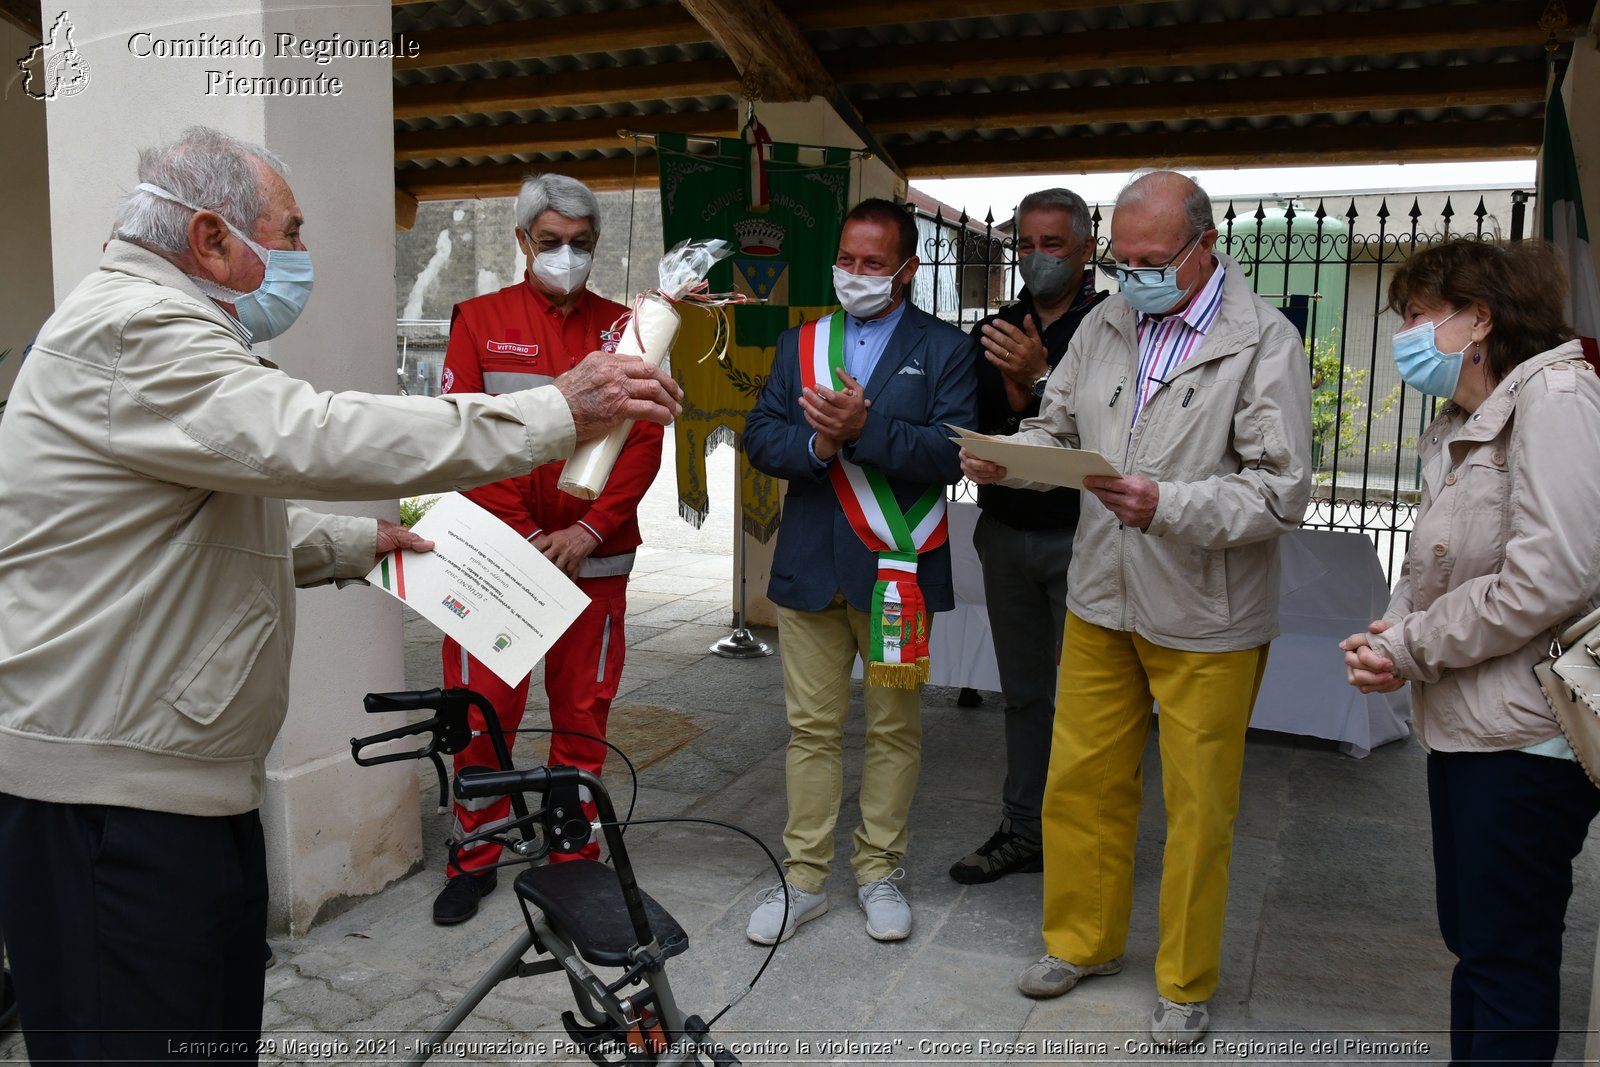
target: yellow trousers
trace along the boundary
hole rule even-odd
[[[1043,934],[1048,953],[1077,964],[1102,963],[1124,953],[1133,896],[1133,859],[1142,794],[1141,761],[1153,717],[1152,702],[1160,704],[1159,740],[1167,829],[1161,881],[1156,983],[1159,994],[1179,1003],[1210,999],[1218,982],[1234,823],[1237,812],[1246,730],[1267,662],[1268,646],[1229,653],[1190,652],[1156,646],[1138,635],[1093,625],[1067,614],[1050,766],[1043,804],[1044,891]]]
[[[807,892],[821,892],[829,875],[834,849],[833,835],[841,803],[843,727],[849,712],[852,664],[858,653],[867,662],[870,635],[868,614],[849,607],[841,594],[820,612],[778,608],[787,715],[791,733],[786,753],[787,817],[784,835],[788,881]],[[885,878],[898,866],[906,848],[908,815],[920,766],[920,690],[865,686],[866,739],[859,802],[861,821],[853,836],[852,866],[858,885]]]

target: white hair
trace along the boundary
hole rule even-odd
[[[524,180],[516,200],[516,218],[518,227],[526,233],[536,218],[546,210],[551,210],[568,219],[588,219],[597,240],[600,234],[599,206],[594,194],[583,182],[554,172],[538,175],[529,175]]]
[[[276,155],[263,148],[209,127],[193,126],[172,144],[139,151],[138,180],[157,186],[203,209],[213,210],[245,234],[253,237],[258,219],[265,210],[260,177],[251,161],[258,161],[282,177],[286,175],[286,166]],[[188,224],[194,212],[186,207],[137,188],[125,196],[118,209],[113,226],[113,236],[139,244],[164,255],[178,257],[188,252]]]

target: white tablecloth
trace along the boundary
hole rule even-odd
[[[1298,530],[1284,536],[1280,543],[1282,566],[1280,610],[1282,634],[1273,642],[1266,673],[1251,723],[1253,727],[1338,741],[1345,752],[1360,758],[1383,744],[1409,735],[1409,692],[1364,696],[1346,684],[1338,641],[1384,613],[1389,593],[1373,543],[1362,534]],[[930,637],[931,684],[998,691],[1000,686],[984,599],[982,573],[970,536],[979,511],[974,504],[958,503],[950,505],[950,536],[956,609],[936,614]]]

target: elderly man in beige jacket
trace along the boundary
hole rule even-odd
[[[1109,270],[1123,288],[1084,319],[1046,387],[1040,410],[1010,440],[1102,452],[1124,476],[1088,479],[1069,574],[1057,714],[1043,810],[1045,872],[1043,930],[1046,955],[1022,972],[1018,989],[1035,998],[1061,995],[1086,976],[1117,973],[1128,934],[1143,751],[1157,703],[1167,821],[1151,1033],[1162,1045],[1192,1046],[1209,1026],[1207,1002],[1217,986],[1229,864],[1247,727],[1278,622],[1278,536],[1300,523],[1310,492],[1310,384],[1304,346],[1290,322],[1254,295],[1241,266],[1213,250],[1217,237],[1209,198],[1190,178],[1155,171],[1126,186],[1112,216]],[[963,469],[975,481],[1019,485],[1002,468],[963,453]]]
[[[530,471],[632,417],[669,423],[679,395],[670,378],[634,359],[595,354],[549,386],[492,397],[462,394],[437,399],[319,392],[253,355],[249,344],[288,329],[311,292],[311,262],[301,237],[302,215],[276,156],[215,131],[196,127],[174,144],[141,154],[138,187],[124,199],[102,261],[45,322],[17,378],[0,432],[0,856],[0,913],[32,1060],[149,1061],[183,1055],[254,1060],[261,1019],[267,883],[258,810],[265,756],[286,713],[296,587],[365,575],[380,552],[432,546],[389,522],[316,513],[290,499],[375,499],[468,487]]]

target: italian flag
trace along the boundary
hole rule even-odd
[[[1561,83],[1556,82],[1547,105],[1542,174],[1544,186],[1541,197],[1543,212],[1543,234],[1557,249],[1569,273],[1568,319],[1582,341],[1585,356],[1600,372],[1600,284],[1597,279],[1584,208],[1576,158]]]

